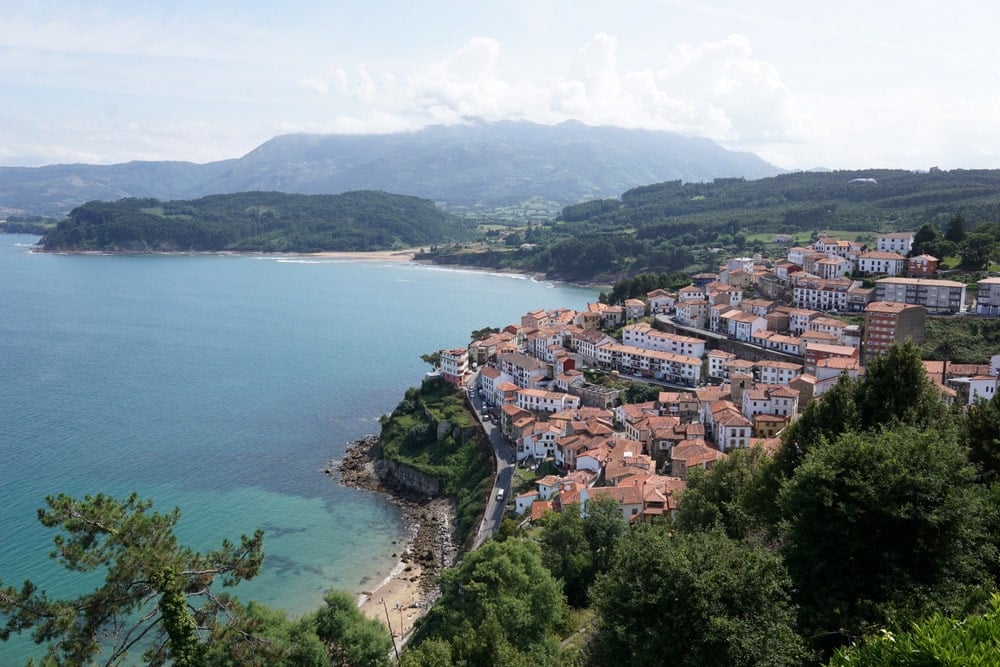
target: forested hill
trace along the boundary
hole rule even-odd
[[[590,201],[564,208],[558,220],[573,225],[591,225],[602,229],[641,228],[646,235],[654,234],[665,226],[685,229],[726,228],[751,232],[786,232],[820,229],[893,231],[897,228],[911,230],[926,222],[943,224],[956,213],[961,213],[971,223],[1000,220],[1000,170],[959,170],[945,171],[934,169],[928,172],[900,170],[877,170],[792,173],[750,181],[742,179],[717,179],[709,183],[666,182],[628,190],[619,199]]]
[[[356,191],[337,195],[296,195],[273,192],[251,192],[203,197],[199,199],[162,202],[154,199],[127,198],[114,202],[92,201],[76,208],[40,241],[45,250],[169,251],[212,251],[315,252],[328,250],[361,251],[383,250],[463,240],[471,235],[472,225],[464,220],[441,211],[430,200],[370,191]]]
[[[630,189],[617,198],[599,199],[565,207],[555,219],[507,234],[502,241],[483,249],[444,247],[432,257],[437,262],[542,272],[554,278],[609,282],[635,274],[706,270],[718,264],[718,253],[765,253],[777,234],[845,233],[872,237],[882,232],[916,231],[926,223],[942,230],[951,218],[959,214],[972,229],[985,222],[1000,221],[1000,170],[933,170],[926,172],[879,170],[792,173],[754,180],[726,178],[704,183],[667,182]]]

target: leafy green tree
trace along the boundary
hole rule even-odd
[[[686,532],[707,531],[720,526],[730,538],[742,539],[761,532],[766,529],[768,513],[767,508],[768,479],[773,460],[761,447],[734,450],[723,460],[716,462],[712,469],[708,471],[696,468],[688,472],[687,483],[678,511],[676,529]]]
[[[606,571],[609,566],[613,552],[619,540],[626,532],[628,526],[622,514],[621,506],[612,498],[605,496],[600,496],[589,500],[586,504],[586,515],[583,521],[583,531],[590,548],[591,558],[594,571],[598,573]]]
[[[779,502],[785,524],[783,552],[797,592],[801,629],[819,650],[828,650],[875,627],[913,621],[927,609],[958,610],[972,591],[988,579],[987,565],[995,555],[984,533],[985,493],[973,484],[975,472],[951,430],[939,431],[897,426],[892,430],[859,434],[851,432],[811,450],[781,491]]]
[[[914,235],[914,241],[911,250],[911,256],[915,256],[926,253],[934,254],[930,251],[942,237],[938,227],[930,223],[924,223],[917,231]]]
[[[956,214],[947,224],[944,234],[944,238],[952,243],[959,244],[966,238],[966,226],[964,217],[960,214]]]
[[[470,334],[472,341],[476,341],[484,339],[491,334],[499,333],[501,329],[494,327],[487,327],[489,326],[474,330]]]
[[[316,613],[314,622],[316,636],[327,645],[332,664],[354,667],[377,667],[381,665],[388,665],[388,656],[393,649],[392,639],[384,626],[377,621],[366,617],[358,608],[353,596],[339,591],[332,591],[324,597],[325,605]]]
[[[580,505],[575,504],[564,507],[562,512],[550,512],[544,519],[541,536],[542,556],[543,563],[555,577],[562,582],[564,592],[570,604],[577,607],[585,606],[587,599],[587,590],[593,578],[593,568],[591,551],[584,529],[584,522],[580,515]]]
[[[868,361],[866,365],[864,380],[858,386],[856,393],[860,428],[865,430],[896,423],[924,427],[940,424],[946,417],[947,411],[938,391],[928,377],[921,361],[918,347],[908,341],[902,344],[894,344],[885,352]]]
[[[285,613],[251,601],[245,608],[234,600],[228,606],[224,622],[210,624],[204,664],[208,667],[327,667],[330,663],[327,646],[316,634],[312,615],[296,621],[289,620]]]
[[[43,526],[62,529],[55,537],[52,557],[58,559],[68,570],[105,576],[102,584],[91,592],[66,600],[52,599],[33,582],[25,581],[21,588],[0,586],[0,609],[7,622],[0,634],[4,641],[14,632],[30,630],[36,643],[50,642],[49,657],[62,664],[86,664],[100,655],[107,665],[120,664],[140,642],[149,642],[144,659],[152,665],[170,662],[178,667],[203,664],[205,649],[197,628],[211,622],[223,609],[227,597],[216,595],[212,587],[218,577],[225,588],[256,575],[261,565],[263,533],[259,530],[251,537],[243,536],[237,545],[225,539],[219,549],[203,554],[179,545],[173,530],[181,514],[176,507],[170,513],[149,512],[153,504],[134,493],[122,501],[100,494],[79,500],[62,494],[45,498],[47,507],[38,511]]]
[[[628,404],[643,403],[656,400],[663,387],[641,382],[630,382],[626,387],[624,391],[623,402]]]
[[[418,640],[438,638],[451,642],[454,650],[462,647],[455,644],[456,638],[471,632],[472,636],[494,622],[503,636],[495,638],[494,647],[512,646],[516,651],[528,653],[536,644],[544,643],[564,623],[565,603],[559,584],[542,563],[540,550],[536,544],[519,539],[509,539],[501,543],[490,540],[479,549],[465,555],[456,567],[445,571],[441,578],[441,597],[421,624]]]
[[[993,594],[988,612],[957,619],[937,614],[913,624],[909,631],[903,632],[882,631],[867,638],[861,643],[837,650],[828,667],[924,667],[932,665],[951,665],[957,667],[984,667],[995,665],[1000,654],[1000,596]]]
[[[835,440],[842,433],[864,431],[897,424],[922,427],[939,426],[948,419],[948,411],[937,390],[926,374],[917,347],[910,342],[892,345],[886,352],[869,361],[863,379],[853,380],[844,375],[830,391],[806,406],[799,418],[782,433],[782,446],[776,455],[774,471],[782,478],[788,478],[810,449],[822,442]]]
[[[421,360],[428,364],[435,369],[440,365],[441,355],[441,351],[437,351],[432,353],[424,354],[420,356]]]
[[[964,445],[969,448],[970,458],[980,471],[980,479],[986,482],[1000,481],[1000,399],[995,395],[991,400],[978,402],[968,407],[965,415],[960,421],[960,436]]]
[[[802,642],[793,630],[795,612],[789,597],[790,582],[778,556],[758,545],[729,539],[719,531],[672,536],[660,526],[642,526],[623,537],[608,572],[599,577],[591,591],[599,627],[589,646],[593,665],[677,666],[726,665],[797,665],[804,656]]]

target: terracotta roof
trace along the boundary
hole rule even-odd
[[[553,503],[550,501],[534,501],[531,506],[531,521],[537,521],[549,512],[553,511]]]
[[[876,301],[866,305],[865,312],[869,312],[893,314],[897,314],[907,310],[922,309],[922,306],[898,302],[880,301]]]

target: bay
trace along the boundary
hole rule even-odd
[[[410,263],[313,258],[209,255],[54,255],[29,252],[35,237],[0,234],[0,526],[0,580],[12,585],[32,577],[54,596],[77,590],[80,580],[47,558],[53,535],[35,520],[46,494],[140,493],[165,511],[177,505],[183,513],[178,532],[183,542],[203,550],[260,527],[265,530],[265,565],[259,577],[235,590],[241,599],[255,599],[297,615],[316,609],[330,587],[358,593],[383,578],[395,563],[402,527],[397,510],[378,496],[338,486],[322,473],[329,459],[341,457],[348,442],[378,431],[378,417],[392,410],[407,387],[417,385],[427,368],[419,354],[465,344],[472,329],[509,324],[531,308],[581,307],[598,296],[595,289],[539,282],[526,277],[456,270]],[[23,638],[0,645],[0,664],[19,663],[40,651]]]

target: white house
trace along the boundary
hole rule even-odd
[[[676,295],[661,289],[656,289],[646,293],[649,304],[649,310],[650,314],[665,314],[673,312],[677,298]]]
[[[914,240],[914,235],[910,232],[904,232],[902,233],[894,233],[884,234],[878,237],[876,249],[882,252],[891,252],[906,256],[911,251]]]
[[[762,360],[755,363],[755,367],[761,383],[767,385],[787,385],[796,377],[802,374],[803,368],[802,364],[780,361]]]
[[[905,274],[907,267],[907,261],[905,257],[895,252],[874,251],[862,253],[858,260],[858,268],[860,272],[871,274],[882,274],[892,276]]]
[[[794,418],[798,413],[798,404],[799,392],[787,386],[779,385],[768,385],[758,384],[743,392],[742,399],[742,415],[750,420],[756,415],[763,414]]]
[[[516,404],[519,408],[535,412],[554,413],[569,409],[577,409],[580,404],[580,398],[569,394],[528,388],[530,389],[520,389],[516,394]]]
[[[702,339],[664,332],[653,329],[647,322],[625,326],[622,331],[622,343],[645,349],[658,350],[686,356],[701,358],[705,351],[705,343]]]

